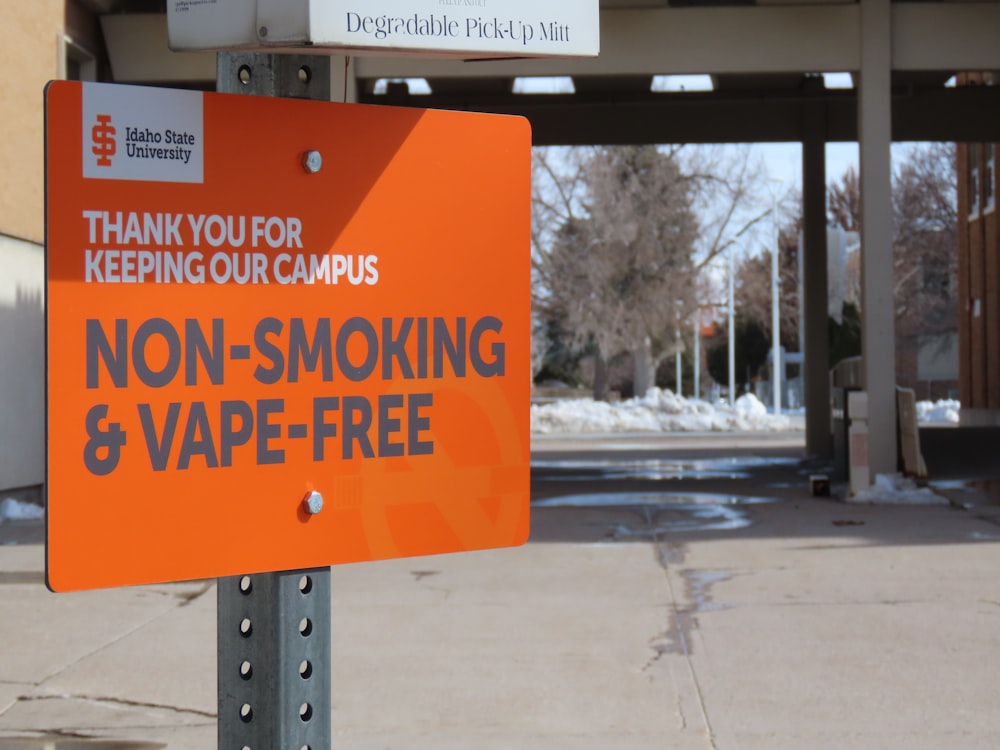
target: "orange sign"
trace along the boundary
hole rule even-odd
[[[58,82],[46,92],[47,240],[47,582],[56,591],[192,579],[516,545],[528,534],[530,261],[529,256],[530,131],[521,118]]]

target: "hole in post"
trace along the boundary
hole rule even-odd
[[[313,710],[311,705],[307,703],[303,703],[300,707],[299,712],[300,719],[304,722],[307,722],[311,720],[313,714]]]
[[[240,668],[240,675],[242,679],[247,680],[251,679],[253,675],[253,667],[251,662],[245,660],[241,663]]]
[[[251,576],[245,575],[240,578],[239,585],[239,589],[241,593],[245,595],[249,595],[252,591],[253,585]]]
[[[313,669],[311,662],[307,660],[303,660],[299,666],[299,674],[302,679],[310,679],[312,675]]]
[[[298,73],[298,78],[301,83],[306,84],[310,83],[312,75],[310,67],[306,65],[304,65],[299,68]]]
[[[245,723],[250,723],[253,718],[253,710],[251,704],[243,704],[240,709],[240,719]]]
[[[250,66],[245,64],[240,66],[238,70],[238,78],[240,82],[244,85],[248,85],[252,78],[252,70]]]
[[[309,594],[312,590],[313,584],[311,577],[307,575],[302,575],[299,581],[299,589],[301,593],[305,594]]]
[[[243,637],[248,638],[252,633],[252,621],[248,618],[243,618],[240,623],[240,632]]]
[[[299,632],[303,637],[307,637],[311,634],[313,626],[311,621],[307,618],[301,618],[299,625]]]

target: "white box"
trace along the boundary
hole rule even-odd
[[[847,395],[848,399],[847,409],[848,417],[852,422],[859,420],[867,420],[869,415],[868,402],[868,395],[866,391],[849,391]]]
[[[405,54],[454,57],[466,59],[557,57],[593,57],[599,53],[599,0],[421,0],[167,0],[169,46],[176,51],[243,49],[269,51],[289,50],[333,54]]]

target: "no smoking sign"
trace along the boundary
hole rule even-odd
[[[523,542],[528,533],[530,261],[529,256],[530,131],[516,118],[57,82],[46,89],[47,205],[48,584],[56,591],[210,577],[512,545]],[[304,169],[303,155],[322,153],[322,170]],[[316,493],[326,500],[319,514],[303,501]]]

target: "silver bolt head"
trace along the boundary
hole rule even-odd
[[[313,515],[320,513],[323,507],[324,501],[322,495],[318,492],[312,491],[305,499],[306,510]]]
[[[309,150],[304,153],[302,160],[303,167],[308,174],[317,174],[322,168],[322,156],[319,151],[313,150]]]

